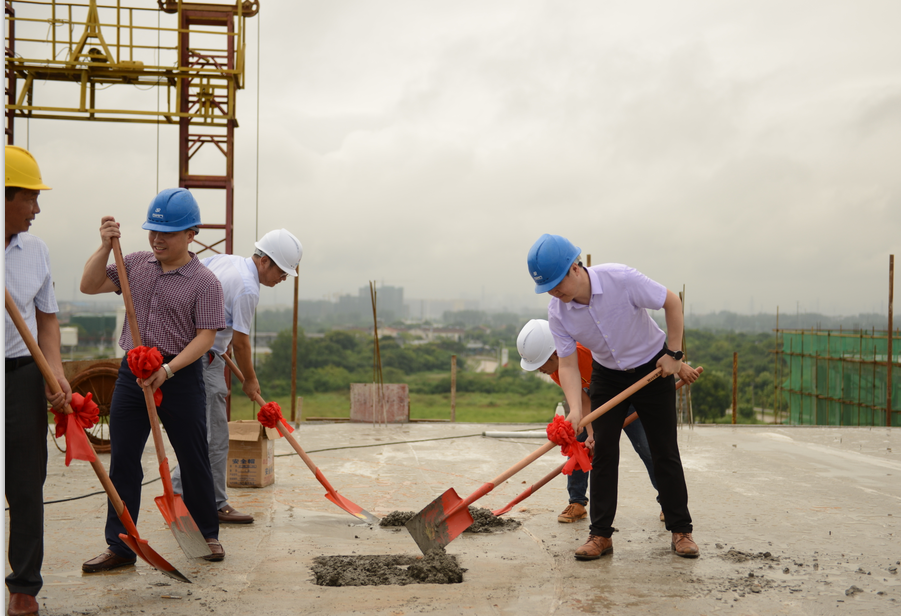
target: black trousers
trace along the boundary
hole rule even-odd
[[[205,396],[201,360],[198,360],[179,371],[162,385],[163,401],[157,412],[182,469],[183,500],[204,538],[218,538],[219,525],[208,453]],[[127,364],[127,359],[123,357],[110,407],[110,435],[111,447],[110,478],[137,526],[140,509],[143,474],[142,454],[150,432],[150,424],[143,393]],[[113,552],[122,557],[130,558],[134,553],[119,539],[119,533],[126,532],[112,505],[108,503],[108,512],[105,532],[107,544]],[[153,484],[157,496],[163,493],[162,484]]]
[[[41,572],[43,556],[43,487],[47,473],[48,452],[47,448],[48,410],[43,379],[37,364],[32,363],[6,373],[5,400],[5,493],[9,509],[8,559],[11,572],[5,579],[10,593],[22,593],[34,596],[41,590],[43,582]]]
[[[590,534],[608,537],[612,536],[618,496],[618,469],[620,453],[619,445],[622,426],[631,403],[637,411],[643,424],[651,453],[661,507],[666,519],[666,528],[671,532],[692,532],[692,522],[687,503],[688,495],[677,440],[677,421],[674,376],[656,379],[592,423],[596,443],[594,451],[593,468],[590,474]],[[608,369],[594,361],[590,391],[592,410],[597,408],[655,369],[657,360],[663,355],[663,350],[652,360],[630,372]]]

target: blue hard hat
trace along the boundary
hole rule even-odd
[[[193,195],[186,188],[169,188],[162,191],[154,198],[148,209],[146,222],[142,225],[142,229],[166,232],[171,232],[189,229],[201,225],[200,209]]]
[[[536,284],[535,293],[540,294],[550,291],[559,284],[566,275],[570,267],[582,252],[563,236],[544,234],[533,244],[528,254],[528,262],[529,272]]]

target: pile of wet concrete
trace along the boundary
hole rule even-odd
[[[465,568],[460,567],[455,556],[447,554],[443,548],[431,549],[425,556],[396,555],[344,556],[318,557],[314,559],[313,572],[316,584],[322,586],[360,586],[383,585],[434,584],[453,584],[462,583]]]
[[[464,531],[470,533],[480,533],[501,532],[521,527],[521,522],[513,519],[496,516],[488,509],[469,506],[469,510],[474,520],[473,524]],[[403,526],[417,513],[410,511],[394,511],[383,517],[380,522],[381,527],[394,527]]]
[[[425,556],[393,555],[327,556],[315,558],[312,570],[316,584],[322,586],[360,586],[426,584],[455,584],[463,582],[463,573],[467,570],[459,565],[456,556],[447,554],[444,548],[438,547],[427,552]],[[475,522],[463,532],[476,533],[502,532],[522,526],[519,521],[495,516],[489,509],[470,507],[469,510]],[[379,525],[383,527],[402,527],[417,514],[412,511],[394,511],[383,517]]]

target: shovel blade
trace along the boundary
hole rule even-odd
[[[462,501],[453,488],[450,488],[410,519],[405,525],[407,529],[422,552],[426,554],[429,550],[439,547],[443,548],[474,523],[468,507],[457,507]]]
[[[187,583],[191,583],[191,581],[148,545],[148,541],[131,535],[120,533],[119,536],[132,551],[149,565],[170,578]]]
[[[325,497],[334,504],[343,509],[355,517],[371,525],[375,525],[379,523],[380,519],[374,515],[355,504],[351,501],[336,492],[332,493],[326,493]]]
[[[173,535],[186,556],[190,558],[198,558],[212,554],[205,539],[188,511],[180,495],[176,494],[170,496],[165,494],[154,499],[161,513],[168,524]]]

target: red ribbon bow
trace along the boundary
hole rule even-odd
[[[569,457],[569,461],[565,465],[562,471],[564,475],[570,475],[577,467],[586,473],[592,469],[591,460],[587,449],[583,443],[578,441],[571,423],[558,414],[547,427],[547,438],[560,446],[562,455]]]
[[[271,428],[275,428],[277,423],[281,422],[289,433],[295,430],[287,423],[282,415],[280,406],[275,402],[268,402],[262,406],[257,416],[258,420],[264,427]]]
[[[92,401],[92,392],[84,396],[73,392],[71,404],[74,413],[68,414],[52,409],[56,426],[56,437],[60,438],[65,434],[67,443],[65,465],[69,466],[73,458],[90,462],[96,459],[94,451],[88,442],[84,430],[89,428],[98,423],[99,419],[99,406]]]
[[[149,348],[144,346],[140,346],[128,351],[127,360],[129,367],[134,375],[140,379],[147,379],[161,367],[163,363],[163,357],[156,347]],[[158,408],[161,404],[163,396],[161,391],[159,389],[153,394],[155,404]]]

